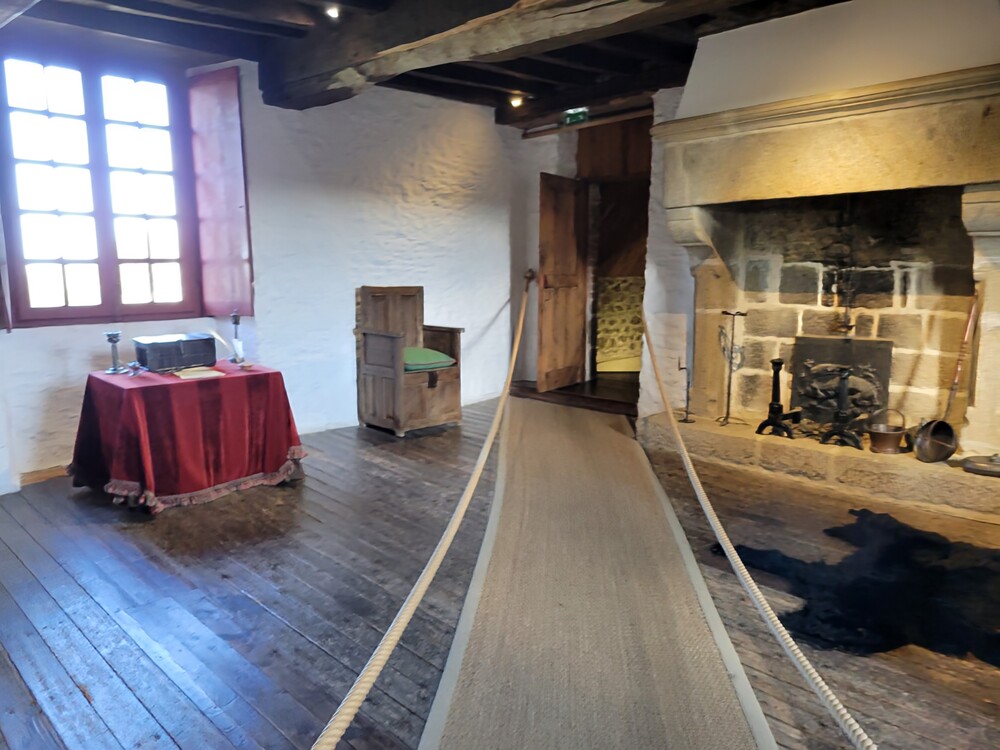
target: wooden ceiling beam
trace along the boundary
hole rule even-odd
[[[334,24],[319,24],[304,42],[271,44],[261,70],[261,84],[266,102],[290,108],[314,106],[348,98],[367,86],[416,69],[463,61],[501,62],[682,19],[699,13],[714,12],[739,4],[738,0],[462,0],[396,0],[386,11],[374,16],[351,14]]]
[[[501,72],[525,80],[551,84],[556,86],[577,85],[587,85],[594,82],[594,76],[588,73],[530,58],[522,58],[503,62],[489,63],[478,61],[472,61],[452,64],[480,69]]]
[[[359,11],[365,13],[380,13],[388,10],[392,3],[392,0],[301,0],[301,2],[323,9],[333,5],[352,11]]]
[[[84,6],[112,12],[117,12],[149,18],[193,24],[264,36],[277,36],[302,37],[313,24],[313,19],[300,16],[300,23],[294,25],[286,22],[259,20],[259,17],[245,13],[236,15],[213,11],[208,13],[200,8],[211,7],[199,2],[190,4],[159,2],[155,0],[71,0],[71,4]],[[245,10],[249,10],[253,7],[252,3],[245,6]]]
[[[590,42],[589,46],[615,53],[615,54],[645,61],[651,61],[659,63],[686,62],[690,64],[693,59],[696,44],[679,45],[633,33]]]
[[[620,54],[599,46],[599,43],[588,43],[551,51],[535,57],[556,64],[563,64],[579,70],[587,71],[601,75],[623,75],[635,72],[641,67],[634,56]]]
[[[496,111],[496,123],[504,125],[510,125],[523,128],[534,127],[537,123],[552,119],[552,115],[560,113],[570,108],[604,106],[619,100],[632,100],[639,94],[655,92],[660,89],[683,86],[687,78],[688,66],[671,64],[648,69],[638,74],[616,77],[590,87],[561,92],[551,97],[528,100],[520,108],[502,107]]]
[[[506,102],[506,97],[502,94],[475,86],[451,82],[432,80],[419,76],[417,72],[409,72],[379,84],[385,87],[438,97],[466,103],[472,103],[493,108],[497,107]]]
[[[411,71],[408,75],[431,80],[467,85],[499,92],[508,95],[518,95],[538,97],[553,93],[555,89],[552,85],[526,81],[506,73],[466,67],[456,63]]]
[[[0,29],[39,2],[39,0],[0,0]]]
[[[263,53],[262,37],[258,37],[211,27],[180,23],[131,14],[107,11],[89,7],[49,1],[37,5],[25,14],[35,18],[87,28],[118,35],[212,53],[235,59],[259,60]]]

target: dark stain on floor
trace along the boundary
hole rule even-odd
[[[1000,550],[950,540],[939,534],[908,526],[889,515],[863,509],[850,511],[856,518],[855,522],[825,529],[823,533],[854,545],[857,549],[838,563],[805,562],[773,549],[765,550],[737,545],[737,550],[746,565],[788,580],[792,594],[805,600],[804,607],[781,618],[786,627],[796,637],[816,647],[866,654],[888,651],[911,643],[952,657],[971,655],[1000,668]],[[712,550],[721,555],[718,544]]]

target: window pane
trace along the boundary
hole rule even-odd
[[[173,169],[170,136],[169,131],[156,128],[143,128],[139,131],[140,139],[141,167],[148,170],[168,172]]]
[[[112,205],[113,212],[119,214],[141,214],[145,212],[144,205],[143,174],[136,172],[112,171],[110,177]]]
[[[122,297],[122,304],[147,304],[152,302],[150,283],[149,263],[126,263],[120,265],[120,274]]]
[[[45,80],[47,95],[48,109],[54,113],[73,115],[84,115],[84,99],[81,75],[79,71],[55,66],[46,66],[45,71]]]
[[[134,83],[132,79],[113,76],[102,76],[102,89],[104,108],[105,119],[129,122],[136,122],[136,109],[134,105]]]
[[[30,263],[25,266],[28,285],[29,304],[33,308],[44,308],[63,307],[65,303],[65,296],[62,265],[58,263]]]
[[[136,169],[140,167],[142,162],[141,144],[139,140],[139,127],[120,124],[108,124],[106,128],[109,166],[121,168]]]
[[[157,303],[175,303],[183,300],[180,263],[157,263],[152,265],[153,301]]]
[[[39,161],[49,161],[52,157],[52,152],[48,116],[24,112],[11,112],[10,117],[13,154],[16,159],[21,159]]]
[[[76,167],[56,167],[54,173],[53,186],[57,208],[62,211],[80,213],[87,213],[93,211],[93,200],[90,173],[88,169]]]
[[[61,258],[61,250],[59,240],[59,217],[53,214],[23,214],[20,219],[23,258],[30,260],[54,260]]]
[[[49,120],[49,128],[48,135],[52,148],[52,159],[58,163],[84,165],[89,163],[89,154],[86,125],[83,120],[60,117],[54,117]]]
[[[98,258],[98,253],[95,221],[92,216],[65,215],[59,218],[59,244],[63,258],[69,260],[91,260]]]
[[[68,304],[72,307],[93,306],[101,304],[101,294],[99,274],[99,268],[97,264],[85,263],[87,264],[68,264],[64,267],[67,292]]]
[[[147,228],[149,239],[149,249],[150,257],[157,259],[176,259],[180,257],[178,223],[172,219],[150,219],[147,224]]]
[[[12,107],[35,110],[46,110],[45,80],[43,67],[39,64],[13,59],[9,59],[4,61],[4,66],[8,103]]]
[[[114,220],[114,225],[117,253],[119,259],[144,259],[148,257],[148,252],[146,220],[141,218],[125,217],[119,217]]]
[[[176,205],[174,191],[174,181],[171,176],[160,174],[144,174],[142,178],[144,193],[144,212],[149,215],[160,216],[172,216],[176,214]]]
[[[56,198],[53,188],[54,167],[46,165],[23,163],[18,163],[15,168],[15,175],[19,207],[24,210],[31,210],[50,211],[56,209]]]
[[[139,81],[134,85],[134,95],[135,111],[139,122],[148,125],[169,126],[169,111],[166,85],[156,83]]]

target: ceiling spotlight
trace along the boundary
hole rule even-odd
[[[328,17],[332,19],[338,19],[340,15],[340,8],[336,5],[331,5],[327,7],[325,12]]]
[[[509,98],[509,103],[512,108],[517,108],[522,106],[524,102],[524,98],[519,95],[514,95]]]

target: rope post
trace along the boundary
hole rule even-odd
[[[644,334],[658,388],[678,452],[702,510],[741,584],[748,594],[768,628],[854,747],[858,750],[877,750],[877,746],[869,737],[828,686],[785,628],[742,562],[707,495],[684,443],[660,371],[648,324],[643,316]]]
[[[313,745],[311,750],[334,750],[353,721],[408,625],[447,553],[462,521],[483,473],[490,451],[499,429],[509,394],[523,330],[530,284],[536,279],[535,270],[529,269],[525,274],[525,284],[505,382],[491,426],[480,452],[471,476],[447,526],[433,553],[368,662]]]

